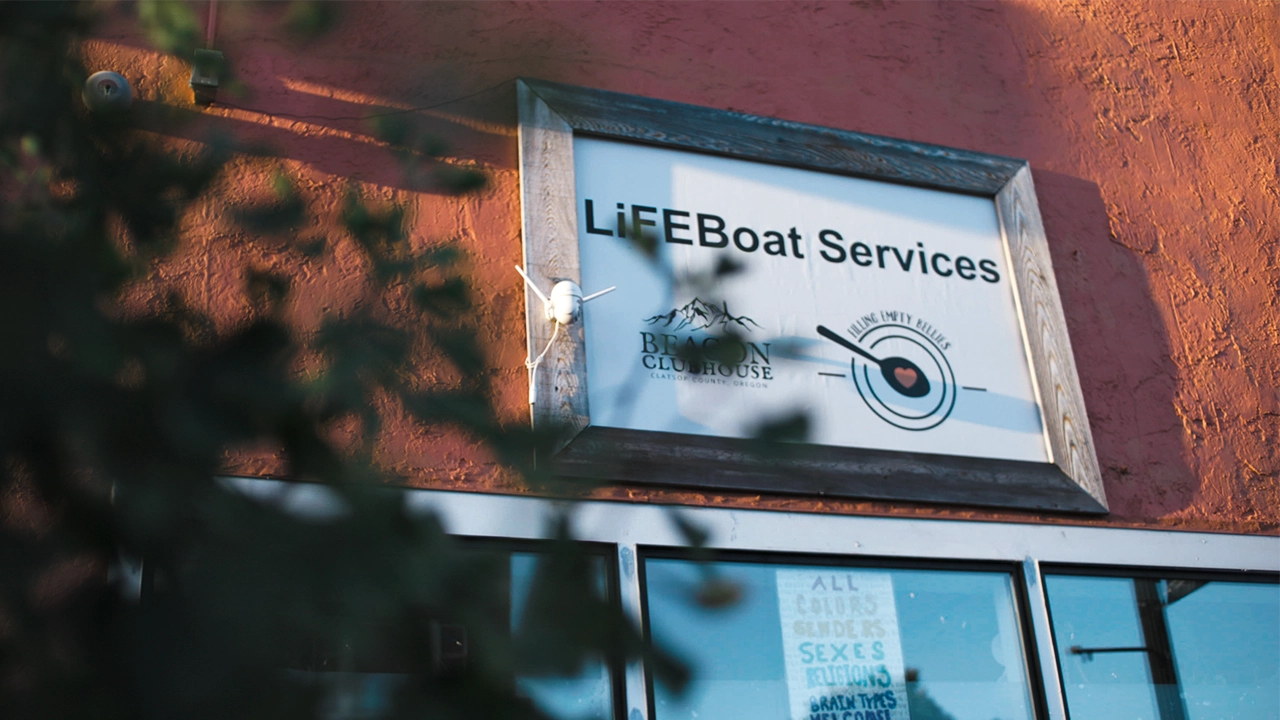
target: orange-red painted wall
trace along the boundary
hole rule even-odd
[[[527,418],[522,290],[511,266],[521,259],[513,77],[527,76],[1024,158],[1032,165],[1112,513],[1104,520],[873,503],[607,487],[596,494],[609,498],[809,511],[917,515],[1276,532],[1280,527],[1280,300],[1280,5],[1275,2],[893,3],[358,3],[345,6],[336,31],[307,46],[291,42],[276,25],[281,7],[220,3],[217,47],[224,51],[246,94],[198,112],[179,145],[217,129],[272,144],[275,156],[239,158],[224,185],[226,201],[241,202],[262,193],[278,168],[296,178],[314,209],[329,217],[348,184],[411,204],[415,241],[425,246],[455,238],[469,251],[490,367],[507,418]],[[163,286],[175,286],[230,327],[249,313],[239,273],[250,262],[287,271],[296,278],[293,317],[305,329],[325,314],[381,299],[367,296],[356,255],[340,241],[324,259],[302,263],[283,248],[238,234],[212,203],[187,220],[188,244],[136,298],[144,303]],[[358,117],[389,108],[415,108],[455,100],[412,115],[450,142],[449,162],[480,165],[490,176],[490,189],[476,196],[452,198],[408,180]],[[520,492],[520,488],[464,437],[414,432],[393,422],[380,452],[388,468],[423,486]],[[161,103],[192,109],[186,64],[148,49],[122,6],[85,50],[91,69],[116,69],[133,81],[146,113]],[[232,460],[234,471],[267,474],[281,471],[272,457],[244,455]]]

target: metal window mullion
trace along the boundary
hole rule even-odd
[[[642,590],[638,566],[639,560],[636,545],[618,543],[617,558],[619,568],[620,594],[623,609],[638,630],[643,631]],[[638,658],[627,662],[624,672],[626,720],[649,720],[647,687],[648,679],[644,664]]]
[[[1046,593],[1039,561],[1028,556],[1023,562],[1023,575],[1035,645],[1038,658],[1046,707],[1050,720],[1067,720],[1065,700],[1049,616]]]
[[[1161,720],[1186,720],[1187,712],[1179,685],[1176,667],[1172,653],[1171,640],[1165,616],[1165,604],[1161,599],[1157,580],[1148,578],[1133,579],[1138,614],[1143,634],[1144,649]]]

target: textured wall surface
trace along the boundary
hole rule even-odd
[[[192,109],[186,65],[149,49],[127,18],[117,16],[85,50],[92,69],[116,69],[132,79],[142,100],[186,108],[194,118],[178,144],[196,142],[216,130],[271,144],[272,155],[240,158],[226,184],[226,200],[242,202],[264,192],[274,171],[290,173],[323,216],[353,183],[368,194],[410,203],[415,242],[424,246],[456,239],[469,251],[490,365],[508,419],[526,418],[522,289],[510,267],[521,259],[513,78],[527,76],[1024,158],[1032,165],[1112,513],[1102,520],[874,503],[606,487],[596,495],[620,499],[831,512],[917,515],[1274,532],[1280,527],[1280,300],[1280,3],[1264,2],[944,3],[363,3],[345,6],[336,31],[309,46],[292,43],[271,22],[279,7],[220,5],[217,47],[225,52],[244,93],[210,109]],[[189,219],[189,242],[137,299],[144,303],[163,287],[177,287],[229,327],[247,317],[240,272],[251,263],[286,270],[296,277],[295,318],[302,329],[358,303],[394,302],[367,296],[355,254],[338,242],[327,257],[305,263],[270,243],[237,235],[211,205]],[[410,430],[392,420],[381,448],[386,466],[423,486],[519,492],[519,487],[465,438]],[[460,200],[404,175],[360,117],[377,111],[426,107],[411,114],[450,143],[448,162],[481,166],[492,180],[486,192]],[[268,453],[235,458],[231,469],[247,473],[281,472]],[[422,380],[439,380],[428,361]]]

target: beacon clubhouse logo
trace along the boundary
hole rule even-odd
[[[756,321],[744,315],[736,316],[729,312],[726,302],[716,305],[695,297],[683,306],[643,319],[652,331],[641,331],[641,362],[654,378],[761,387],[774,378],[770,360],[770,343],[746,340],[743,336],[761,327]]]
[[[901,311],[882,311],[861,316],[848,327],[847,336],[819,324],[817,334],[851,352],[851,375],[856,389],[862,400],[873,413],[890,425],[907,431],[924,431],[937,427],[949,417],[955,405],[957,389],[954,373],[944,351],[950,348],[950,342],[931,325],[922,319]],[[847,377],[842,373],[819,373],[828,376]]]

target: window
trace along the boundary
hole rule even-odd
[[[410,668],[447,680],[470,662],[472,645],[485,639],[466,623],[423,615],[405,620],[429,636],[429,659],[421,647],[407,648],[395,626],[361,626],[367,619],[347,610],[344,614],[308,595],[306,586],[291,586],[288,591],[297,593],[296,614],[320,612],[321,624],[290,625],[286,616],[243,614],[255,627],[203,619],[229,603],[258,604],[274,586],[248,587],[224,580],[246,578],[216,565],[187,568],[181,588],[153,568],[143,565],[140,596],[144,631],[157,658],[180,657],[203,673],[219,666],[221,658],[207,652],[209,632],[232,632],[258,650],[253,667],[231,668],[259,681],[266,697],[273,683],[306,690],[315,700],[317,717],[326,720],[373,720],[386,717],[410,679]],[[537,587],[564,587],[565,573],[585,572],[589,582],[594,581],[598,599],[617,605],[612,546],[593,544],[579,545],[585,554],[563,564],[551,543],[461,538],[467,551],[461,562],[476,566],[494,591],[474,594],[487,602],[469,617],[498,621],[486,624],[486,633],[509,622],[510,640],[530,642],[539,663],[561,648],[557,632],[537,623],[538,609],[556,611]],[[531,676],[517,668],[510,679],[517,691],[549,717],[559,720],[604,720],[616,716],[622,674],[607,657],[590,658],[574,677]],[[177,688],[195,680],[190,667],[163,667],[157,662],[157,676]],[[271,598],[273,608],[284,605],[277,596]]]
[[[1239,582],[1240,577],[1144,573],[1128,576],[1085,574],[1047,574],[1046,586],[1059,666],[1068,709],[1072,717],[1160,720],[1249,720],[1280,717],[1280,586],[1274,581]]]
[[[561,720],[601,720],[615,715],[615,682],[617,675],[605,658],[600,658],[584,666],[576,677],[548,677],[516,676],[518,690],[529,699],[542,711],[551,717]],[[532,552],[517,552],[511,554],[511,624],[513,633],[519,634],[528,630],[525,620],[533,586],[542,556]],[[591,558],[593,573],[598,580],[597,590],[602,597],[611,597],[617,584],[605,555],[597,554]]]
[[[944,569],[868,566],[853,557],[840,562],[789,564],[767,560],[697,563],[683,559],[657,557],[644,560],[648,626],[653,638],[687,660],[695,674],[691,686],[680,696],[658,683],[653,692],[655,720],[693,719],[718,717],[865,720],[948,718],[956,720],[1027,719],[1035,717],[1013,568],[964,569],[962,564]],[[739,602],[721,610],[698,605],[698,585],[708,581],[739,596]]]
[[[786,647],[798,658],[805,692],[811,667],[826,690],[867,681],[866,665],[889,686],[914,720],[946,718],[1080,718],[1280,718],[1280,537],[1030,524],[869,517],[586,501],[576,504],[571,516],[573,535],[597,553],[601,586],[635,624],[694,664],[700,674],[687,695],[677,697],[638,662],[619,669],[599,662],[569,680],[513,678],[522,691],[549,714],[571,720],[593,716],[644,720],[803,717],[807,720],[866,720],[866,709],[831,712],[833,693],[825,692],[828,708],[793,715]],[[506,554],[510,601],[496,611],[521,633],[529,610],[532,571],[564,510],[561,502],[529,497],[414,490],[403,492],[407,513],[429,512],[450,532]],[[831,648],[820,659],[807,625],[798,630],[799,604],[788,606],[780,589],[797,585],[829,593],[875,590],[877,610],[845,618],[844,635],[865,634],[861,620],[879,620],[887,639],[896,630],[898,646]],[[321,487],[237,478],[232,486],[300,515],[324,516]],[[395,668],[368,667],[364,673],[312,672],[310,678],[352,679],[348,718],[376,716],[377,702],[394,683]],[[1148,659],[1156,616],[1164,623],[1170,660],[1162,670]],[[691,523],[705,532],[705,546],[692,561],[684,527]],[[884,707],[868,708],[878,720],[895,717],[882,693]],[[1165,707],[1181,707],[1183,716],[1156,715]],[[833,617],[827,640],[839,640]],[[145,603],[152,583],[140,578]],[[1177,690],[1166,680],[1170,661]],[[824,633],[815,617],[812,635]],[[1172,695],[1182,703],[1160,704]]]

